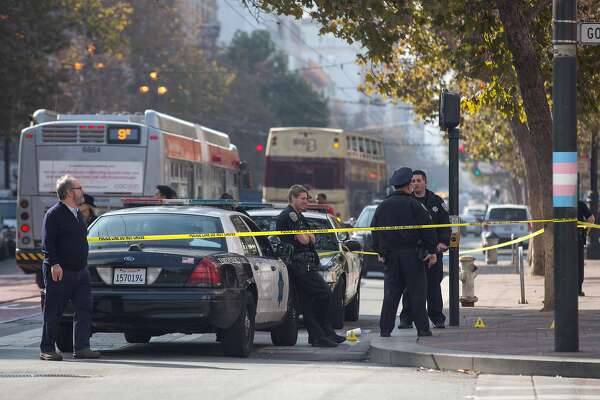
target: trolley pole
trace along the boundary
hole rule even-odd
[[[576,87],[576,58],[577,36],[576,0],[553,0],[553,114],[553,200],[554,218],[577,219],[577,160]],[[555,338],[555,352],[575,352],[579,350],[578,311],[578,276],[576,267],[578,258],[576,221],[568,223],[555,223],[554,228],[554,248]]]

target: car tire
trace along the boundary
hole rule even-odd
[[[345,307],[345,321],[358,321],[359,317],[360,309],[360,298],[361,284],[361,280],[359,280],[356,294],[349,305]]]
[[[333,293],[333,298],[331,314],[332,315],[331,322],[334,329],[342,329],[344,325],[345,309],[345,293],[346,287],[345,278],[341,277]]]
[[[255,304],[254,299],[251,293],[247,293],[246,296],[245,304],[238,318],[230,328],[224,330],[222,340],[223,349],[226,356],[241,357],[245,358],[249,356],[253,346],[255,321]]]
[[[284,322],[271,330],[271,339],[274,346],[292,346],[296,345],[298,336],[297,316],[293,300],[290,299],[290,304]]]
[[[56,344],[59,350],[64,353],[73,353],[73,322],[61,322],[57,333]]]
[[[142,332],[125,332],[124,335],[125,339],[128,343],[135,344],[145,344],[150,342],[152,336],[148,334],[146,334]]]

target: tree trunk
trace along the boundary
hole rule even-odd
[[[546,95],[539,56],[532,41],[532,35],[529,30],[529,22],[524,11],[526,5],[523,1],[505,0],[496,0],[500,18],[504,27],[508,47],[511,52],[519,84],[520,92],[527,119],[532,146],[530,153],[524,155],[525,159],[532,158],[535,162],[539,171],[539,180],[528,179],[531,188],[530,193],[530,203],[535,206],[543,219],[549,219],[553,216],[552,193],[552,119]],[[544,236],[544,240],[537,240],[536,244],[542,241],[544,250],[543,263],[545,282],[544,310],[553,309],[554,295],[553,225],[548,223]],[[539,260],[534,259],[534,273],[540,272]]]

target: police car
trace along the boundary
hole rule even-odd
[[[357,321],[359,317],[360,303],[360,293],[362,262],[362,256],[352,251],[361,251],[361,245],[357,242],[349,239],[349,233],[338,233],[316,234],[316,249],[320,256],[321,268],[320,272],[333,291],[334,303],[332,314],[332,321],[334,329],[341,329],[346,321]],[[334,216],[317,210],[303,212],[303,214],[311,229],[324,229],[343,228]],[[258,227],[265,231],[276,231],[276,217],[281,213],[282,209],[255,209],[247,211]]]
[[[276,255],[277,241],[264,237],[238,237],[137,240],[131,236],[248,232],[260,230],[253,221],[242,213],[213,207],[196,206],[190,199],[187,205],[178,205],[177,201],[147,199],[146,203],[162,202],[166,204],[122,209],[104,214],[95,221],[88,231],[89,238],[125,237],[125,241],[91,241],[88,261],[93,295],[92,332],[123,332],[129,343],[148,343],[152,337],[170,333],[183,333],[187,334],[216,332],[226,355],[247,357],[252,350],[255,330],[268,330],[275,345],[295,345],[297,338],[297,326],[286,266]],[[61,351],[71,351],[72,314],[66,313],[61,322],[58,346]]]

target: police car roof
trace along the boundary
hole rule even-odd
[[[199,215],[215,217],[234,215],[244,215],[239,212],[221,209],[222,208],[210,207],[188,206],[145,206],[141,207],[126,208],[110,211],[101,215],[101,217],[105,216],[114,215],[143,214],[180,214]]]
[[[277,216],[284,210],[280,209],[256,209],[254,210],[249,210],[247,211],[250,216]],[[302,215],[307,218],[326,219],[328,214],[320,212],[310,211],[302,212]]]

